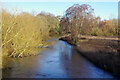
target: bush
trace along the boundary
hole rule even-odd
[[[2,46],[3,54],[6,55],[10,56],[11,57],[21,57],[31,55],[36,55],[34,54],[38,53],[35,47],[39,46],[44,45],[46,39],[47,40],[49,36],[49,30],[50,30],[44,21],[33,15],[25,12],[22,13],[17,15],[12,15],[6,11],[4,9],[2,12]]]
[[[91,34],[93,36],[99,36],[104,34],[100,28],[96,27],[92,29]]]

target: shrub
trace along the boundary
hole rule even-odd
[[[6,55],[10,56],[11,57],[21,57],[31,55],[36,55],[34,54],[38,53],[35,47],[42,45],[44,45],[46,39],[47,40],[49,36],[49,29],[45,22],[41,19],[40,19],[37,17],[31,14],[24,12],[20,13],[22,14],[13,15],[4,10],[2,12],[2,44],[3,54]]]

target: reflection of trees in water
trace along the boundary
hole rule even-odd
[[[57,41],[55,39],[51,39],[53,40],[50,40],[47,42],[49,46],[51,46],[55,45]]]
[[[51,54],[45,54],[47,49],[48,49],[52,50],[53,48],[51,47],[49,48],[41,48],[39,49],[38,47],[38,51],[41,53],[39,55],[35,56],[26,57],[22,58],[13,58],[5,57],[7,58],[2,58],[3,60],[2,66],[6,68],[2,70],[3,78],[16,77],[21,77],[26,78],[35,77],[39,72],[40,74],[41,69],[41,67],[39,67],[45,63],[41,62],[47,58],[45,57],[47,57]],[[52,46],[57,42],[55,41],[50,41],[49,40],[48,45]],[[42,75],[38,75],[40,76]]]
[[[2,59],[2,68],[3,66],[2,73],[2,77],[5,78],[10,78],[8,77],[12,75],[13,68],[16,66],[16,62],[14,61],[17,59],[13,58],[5,57],[3,58]],[[14,60],[14,59],[15,59],[15,60]]]
[[[34,71],[38,68],[38,64],[39,58],[38,59],[35,55],[35,58],[33,55],[33,57],[19,58],[2,58],[4,59],[3,62],[4,60],[3,65],[4,66],[6,67],[2,70],[2,77],[4,78],[8,78],[13,77],[11,78],[15,77],[19,77],[28,78],[31,76],[32,78],[32,73],[34,73]],[[28,75],[29,74],[31,75]]]
[[[60,47],[59,45],[60,51],[60,56],[64,61],[64,59],[67,60],[71,60],[72,58],[72,46],[68,45],[70,44],[65,43],[61,43]]]
[[[63,66],[63,68],[67,74],[68,75],[71,77],[75,77],[73,78],[80,77],[84,77],[90,74],[89,73],[88,71],[90,71],[87,69],[91,69],[87,66],[89,66],[89,62],[88,64],[85,59],[77,53],[75,49],[73,49],[75,48],[70,45],[66,43],[61,43],[60,50],[61,48],[59,55],[60,53],[60,58],[61,62],[60,63],[62,64],[59,64]]]
[[[77,57],[74,53],[74,50],[72,46],[66,43],[61,43],[60,49],[61,48],[59,55],[60,53],[60,58],[61,62],[60,63],[62,64],[59,64],[63,66],[63,68],[67,74],[68,75],[71,77],[71,74],[74,74],[75,70],[76,72],[78,68],[76,67],[79,65],[76,64],[77,60],[76,62]]]

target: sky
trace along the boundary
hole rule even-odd
[[[119,0],[0,0],[2,2],[119,2]]]
[[[51,2],[53,1],[49,2],[6,2],[8,1],[4,2],[3,1],[2,6],[3,8],[10,11],[10,12],[14,12],[16,10],[19,12],[25,11],[26,12],[37,14],[41,12],[42,11],[48,12],[54,14],[55,16],[59,15],[62,16],[65,12],[65,10],[72,6],[72,5],[77,3],[78,4],[87,4],[91,5],[91,6],[94,10],[94,12],[96,16],[99,16],[103,19],[101,20],[112,18],[117,18],[118,16],[118,2],[114,1],[113,3],[113,1],[109,2]]]

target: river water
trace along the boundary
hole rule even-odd
[[[9,58],[2,60],[4,61],[3,64],[6,63],[7,63],[7,68],[3,70],[2,71],[2,76],[5,78],[111,78],[115,77],[111,74],[99,68],[94,65],[89,61],[80,55],[81,54],[77,52],[74,47],[67,43],[63,41],[57,40],[56,39],[48,42],[53,43],[51,47],[47,48],[42,51],[39,52],[41,53],[37,56],[34,56],[22,58]]]

